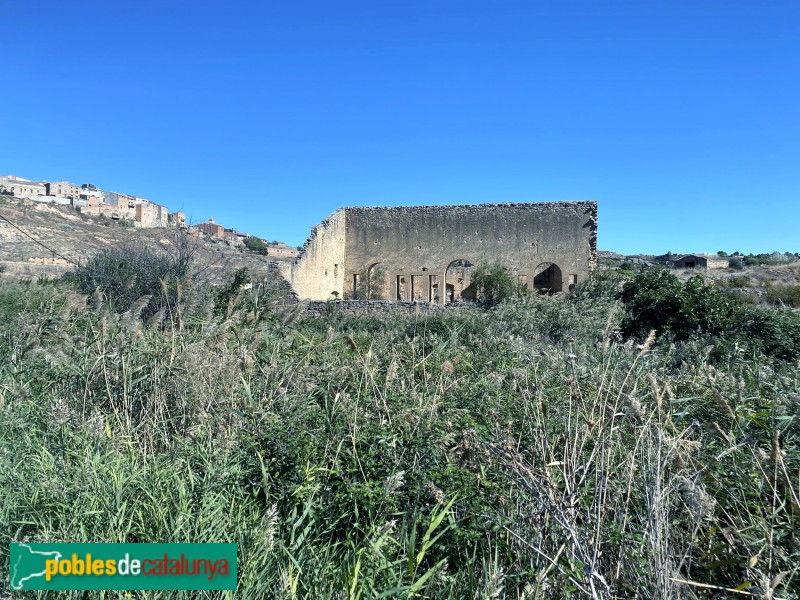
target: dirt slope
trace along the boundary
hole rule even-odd
[[[0,196],[0,268],[4,276],[21,278],[58,277],[74,269],[74,263],[79,263],[104,249],[132,242],[157,247],[170,248],[175,231],[170,228],[147,229],[121,226],[117,223],[83,215],[73,208]],[[195,266],[205,269],[212,281],[223,281],[240,267],[247,266],[256,277],[265,277],[275,259],[240,250],[223,242],[213,242],[199,238],[193,238],[197,244]]]

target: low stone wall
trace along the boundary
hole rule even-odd
[[[395,302],[379,300],[368,301],[364,300],[331,300],[329,301],[310,301],[306,302],[305,316],[323,317],[332,314],[361,315],[368,315],[394,313],[419,314],[427,314],[436,312],[458,310],[473,306],[466,303],[435,304],[426,302]]]

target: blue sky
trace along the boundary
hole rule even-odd
[[[0,171],[34,179],[61,179],[143,196],[187,213],[197,222],[213,216],[218,222],[267,238],[302,245],[312,226],[340,206],[439,204],[594,199],[600,203],[599,248],[628,253],[800,250],[797,219],[800,191],[800,1],[741,0],[453,2],[382,1],[271,2],[203,1],[27,2],[0,0],[3,16]]]

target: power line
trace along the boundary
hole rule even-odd
[[[56,256],[76,266],[80,266],[80,263],[76,261],[66,257],[35,238],[23,230],[4,216],[0,215],[0,219],[6,222],[32,241],[46,249]]]

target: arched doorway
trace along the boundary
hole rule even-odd
[[[547,262],[539,264],[534,270],[533,287],[536,291],[547,292],[558,292],[562,290],[562,274],[561,270],[556,264]]]
[[[365,269],[361,273],[353,275],[353,282],[352,299],[373,300],[385,299],[388,291],[387,285],[388,275],[388,271],[382,263],[374,263]]]
[[[471,286],[471,276],[475,266],[469,261],[465,259],[458,259],[451,262],[448,266],[445,273],[445,303],[463,300],[475,300],[474,286]]]
[[[385,266],[381,263],[375,263],[368,268],[366,275],[366,298],[370,300],[386,299],[388,291],[387,286],[388,276],[388,272]]]

